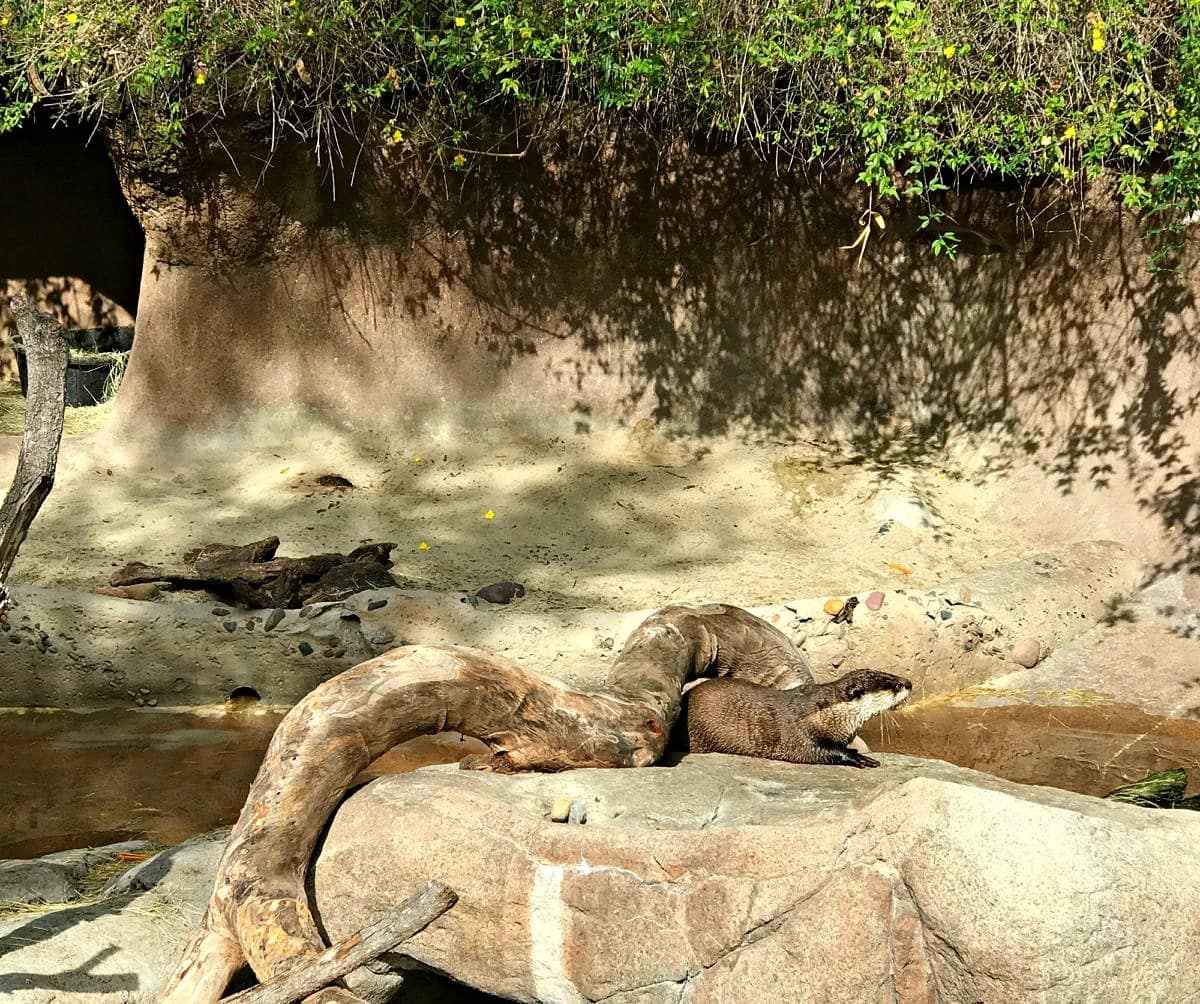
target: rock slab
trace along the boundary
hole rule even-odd
[[[405,947],[417,960],[487,992],[519,1001],[705,1002],[798,1001],[1112,1001],[1185,999],[1200,983],[1200,914],[1193,908],[1200,894],[1200,814],[1136,809],[1066,792],[1011,784],[942,763],[887,755],[880,770],[812,767],[709,755],[688,757],[673,768],[501,777],[432,768],[375,781],[348,800],[336,816],[315,869],[316,904],[330,937],[345,938],[432,876],[457,889],[459,905]],[[550,823],[551,803],[562,796],[589,807],[586,828]]]

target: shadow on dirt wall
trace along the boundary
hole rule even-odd
[[[642,143],[611,143],[589,158],[570,148],[485,163],[458,191],[412,194],[409,185],[353,204],[362,212],[355,226],[390,238],[397,252],[386,268],[364,255],[362,271],[384,296],[404,289],[407,310],[452,339],[464,336],[460,325],[439,320],[439,297],[448,286],[466,287],[478,307],[475,331],[502,362],[538,350],[538,335],[570,340],[577,382],[595,367],[620,366],[629,410],[649,392],[658,419],[705,434],[745,429],[784,439],[800,428],[846,434],[871,464],[919,460],[959,434],[1001,435],[1038,460],[1063,494],[1086,479],[1102,486],[1125,479],[1136,485],[1142,508],[1185,541],[1177,566],[1200,570],[1199,357],[1195,283],[1187,273],[1153,276],[1134,220],[1097,196],[1078,214],[1050,197],[978,187],[948,203],[964,244],[956,262],[933,256],[912,208],[890,213],[886,230],[873,229],[860,265],[850,245],[861,231],[853,187],[823,190],[745,155],[702,156],[682,148],[649,157]],[[388,179],[376,173],[365,191],[387,190]]]
[[[848,438],[869,463],[882,467],[932,457],[952,436],[1000,437],[1036,460],[1064,495],[1083,483],[1132,483],[1145,513],[1181,538],[1177,566],[1200,570],[1200,475],[1197,471],[1200,340],[1190,259],[1178,275],[1151,276],[1137,224],[1110,199],[1095,194],[1078,213],[1054,195],[977,186],[945,203],[964,242],[956,262],[932,255],[913,206],[887,210],[886,229],[873,228],[861,259],[848,246],[859,234],[866,196],[852,185],[820,186],[740,152],[709,154],[683,144],[657,148],[642,136],[545,137],[522,156],[480,160],[467,175],[351,158],[356,184],[341,176],[336,202],[312,169],[287,156],[261,179],[253,255],[266,254],[274,233],[299,220],[311,236],[296,252],[325,285],[317,302],[385,304],[446,346],[446,369],[463,339],[483,344],[501,369],[523,356],[545,356],[546,378],[577,387],[576,424],[585,433],[596,417],[591,385],[598,375],[615,378],[623,395],[617,417],[632,417],[648,399],[659,422],[702,435],[732,431],[787,440],[799,432]],[[336,351],[349,383],[379,384],[379,356]],[[200,182],[191,196],[198,218],[220,220],[219,186]],[[271,354],[271,318],[240,318]],[[233,386],[245,377],[227,365],[206,378]],[[228,263],[229,288],[246,282],[239,262]],[[329,323],[312,320],[314,356]],[[214,251],[229,236],[213,228]]]

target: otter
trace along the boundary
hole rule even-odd
[[[692,752],[717,752],[811,764],[844,765],[860,768],[878,767],[880,762],[847,746],[872,717],[905,703],[912,690],[910,680],[874,670],[859,670],[828,683],[808,685],[788,690],[779,690],[725,677],[702,682],[687,693],[680,719],[685,722],[687,749]]]

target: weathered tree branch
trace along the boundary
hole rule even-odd
[[[136,561],[127,563],[112,574],[108,584],[117,587],[154,582],[167,582],[178,588],[209,590],[229,601],[247,608],[279,607],[296,608],[308,603],[338,600],[363,590],[399,585],[387,570],[393,565],[389,557],[395,543],[376,543],[360,546],[347,555],[331,553],[295,558],[275,556],[280,542],[277,536],[239,546],[213,543],[184,554],[185,569],[160,567]]]
[[[393,913],[313,958],[299,967],[256,987],[223,999],[225,1004],[292,1004],[307,997],[411,938],[452,907],[459,897],[441,882],[431,881],[410,897]]]
[[[26,294],[18,293],[10,303],[26,355],[28,374],[24,435],[13,482],[0,508],[0,611],[7,603],[6,582],[18,552],[34,519],[53,486],[63,426],[69,349],[61,327],[52,315],[38,312]]]
[[[660,758],[679,710],[683,683],[698,676],[728,675],[785,689],[813,681],[806,659],[778,629],[737,607],[710,605],[667,607],[651,615],[631,634],[600,693],[581,692],[524,670],[504,659],[470,648],[415,646],[398,648],[327,681],[302,700],[279,725],[222,856],[210,905],[161,1000],[165,1004],[213,1004],[244,960],[263,982],[320,953],[325,947],[308,906],[304,881],[315,844],[325,823],[361,770],[390,747],[420,735],[452,731],[479,738],[492,748],[492,756],[466,758],[464,768],[503,771],[649,766]],[[354,1001],[354,995],[330,988],[312,1002]]]

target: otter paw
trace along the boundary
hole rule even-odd
[[[855,758],[854,765],[859,768],[876,768],[881,765],[879,761],[871,757],[855,752],[853,754]]]

